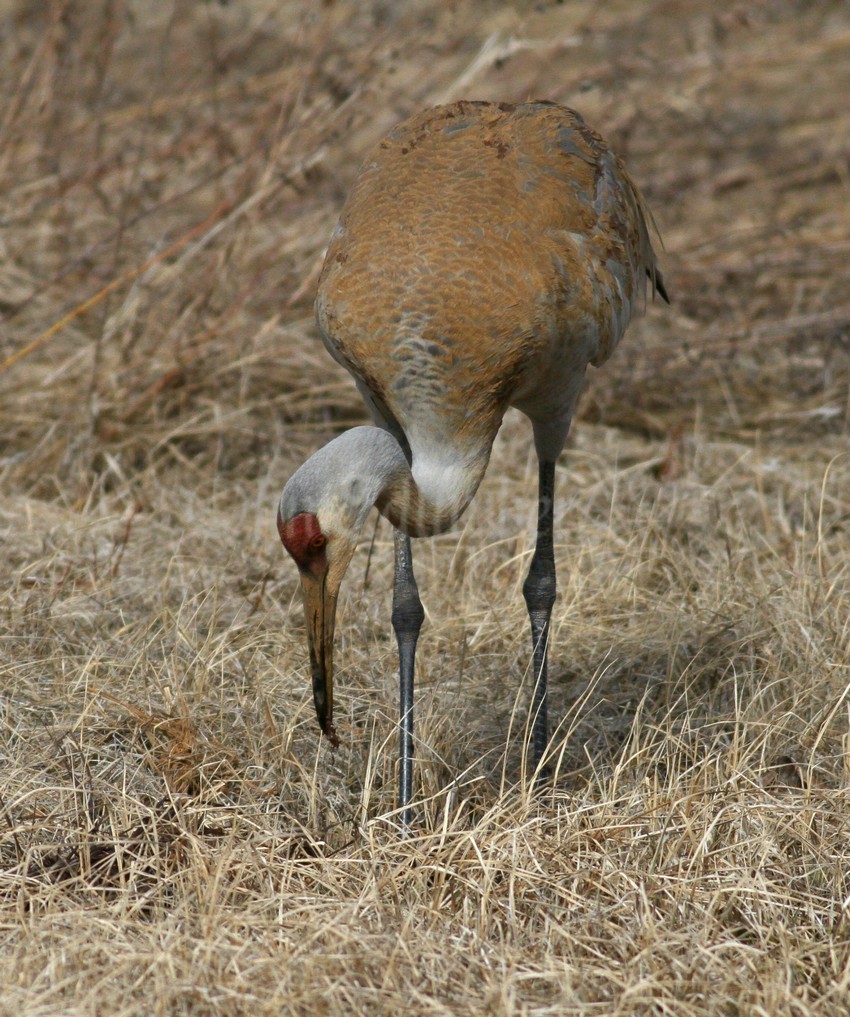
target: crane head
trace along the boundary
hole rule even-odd
[[[410,471],[396,439],[381,428],[360,426],[344,432],[318,450],[298,468],[285,485],[278,505],[277,524],[282,543],[299,568],[306,620],[314,701],[320,726],[333,745],[337,744],[333,723],[333,641],[337,600],[342,580],[355,551],[362,528],[370,511],[381,499],[382,493]]]
[[[286,520],[279,509],[277,524],[282,543],[299,568],[305,613],[314,701],[321,730],[335,747],[339,743],[333,724],[333,645],[337,600],[342,579],[357,544],[346,534],[336,534],[329,530],[323,530],[316,515],[310,512],[299,512]]]

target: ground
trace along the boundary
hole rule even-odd
[[[764,2],[348,3],[17,2],[0,12],[0,534],[0,1015],[526,1014],[843,1015],[850,1005],[850,146],[850,10],[846,3]],[[557,476],[556,553],[560,581],[551,648],[554,785],[537,797],[526,789],[522,749],[530,694],[528,633],[521,586],[532,548],[536,467],[526,421],[509,416],[474,504],[452,532],[414,547],[427,616],[419,651],[417,826],[405,839],[395,817],[396,660],[390,627],[391,529],[370,523],[345,585],[337,628],[337,752],[316,732],[296,575],[274,532],[280,487],[309,451],[366,415],[352,383],[319,344],[311,307],[324,248],[362,155],[383,131],[413,110],[459,97],[557,100],[577,107],[623,156],[658,220],[671,307],[651,302],[611,361],[591,378]]]

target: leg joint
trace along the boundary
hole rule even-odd
[[[529,611],[550,611],[555,602],[557,593],[556,580],[554,569],[550,571],[536,571],[533,566],[523,585],[523,594]]]
[[[396,634],[405,633],[418,633],[424,620],[425,614],[417,591],[413,590],[405,594],[397,590],[396,596],[394,597],[391,621]]]

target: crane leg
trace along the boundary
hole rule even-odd
[[[399,769],[399,787],[398,804],[402,812],[402,824],[410,826],[412,816],[410,805],[413,781],[413,703],[415,650],[424,615],[413,570],[411,542],[408,536],[396,530],[394,541],[395,560],[392,623],[398,643],[400,680]]]
[[[541,460],[539,464],[539,493],[536,549],[523,588],[531,626],[535,683],[532,702],[532,737],[533,763],[540,782],[549,775],[539,768],[548,743],[547,690],[547,654],[551,613],[556,596],[556,576],[553,547],[553,510],[555,475],[555,463]]]

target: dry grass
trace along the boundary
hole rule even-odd
[[[6,5],[0,15],[0,311],[0,557],[0,746],[0,1015],[267,1014],[845,1014],[850,996],[850,209],[846,94],[850,91],[850,14],[845,3],[471,3],[178,3],[52,1]],[[672,309],[652,307],[605,370],[594,376],[560,472],[557,530],[560,587],[553,652],[556,788],[535,800],[521,782],[529,652],[520,584],[530,556],[534,465],[525,422],[508,419],[480,494],[457,531],[416,547],[428,617],[420,651],[418,831],[400,840],[394,819],[395,657],[389,631],[390,529],[359,550],[346,585],[338,636],[339,752],[316,736],[295,578],[273,532],[278,488],[307,452],[364,414],[352,386],[317,343],[310,303],[323,248],[361,153],[392,122],[421,106],[456,97],[555,98],[575,105],[619,147],[643,187],[664,235]]]

